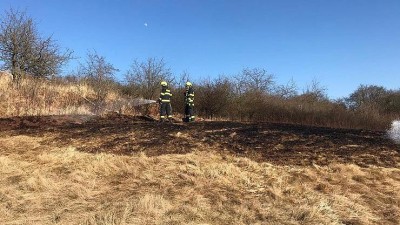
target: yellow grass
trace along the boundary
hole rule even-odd
[[[77,84],[64,82],[56,83],[58,82],[47,80],[37,80],[30,78],[22,79],[18,86],[12,82],[9,75],[3,75],[0,73],[0,105],[0,117],[25,116],[60,115],[69,115],[73,114],[86,115],[93,115],[92,109],[95,104],[96,95],[92,87],[84,83]],[[117,90],[110,90],[104,100],[103,108],[104,112],[115,111],[130,112],[134,109],[124,104],[128,100],[123,98]]]
[[[317,166],[311,167],[283,166],[255,162],[246,158],[223,155],[211,149],[204,151],[196,150],[189,154],[183,155],[174,154],[151,157],[141,154],[122,156],[102,153],[93,154],[76,151],[76,146],[54,146],[41,144],[53,137],[50,133],[42,137],[15,135],[3,132],[0,137],[0,224],[168,224],[400,224],[400,168],[362,168],[355,165],[336,164],[324,167]]]
[[[78,114],[90,114],[89,110],[89,106],[85,99],[93,95],[93,91],[86,85],[66,84],[55,84],[45,80],[22,79],[18,87],[8,76],[0,75],[0,88],[2,91],[0,94],[0,117],[35,115],[55,115]]]

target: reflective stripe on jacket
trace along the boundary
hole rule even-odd
[[[194,91],[192,87],[191,87],[185,91],[185,103],[188,104],[193,104],[194,100]]]
[[[163,88],[162,89],[159,100],[161,101],[159,102],[170,102],[172,95],[169,89]]]

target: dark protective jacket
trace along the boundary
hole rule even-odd
[[[166,88],[168,87],[162,87],[161,93],[160,95],[159,102],[164,103],[170,103],[172,95],[172,94],[169,89]]]
[[[192,105],[194,105],[194,91],[192,87],[188,87],[190,88],[186,89],[185,94],[185,104]]]

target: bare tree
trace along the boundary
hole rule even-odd
[[[178,83],[178,87],[182,88],[186,88],[185,87],[186,82],[191,81],[190,79],[190,75],[189,72],[187,72],[186,70],[182,72],[180,76],[179,82]]]
[[[395,113],[398,115],[400,115],[400,90],[394,91],[396,90],[390,90],[388,94],[385,96],[383,98],[380,102],[380,109],[386,113]]]
[[[272,91],[274,83],[274,77],[272,74],[268,74],[266,70],[262,68],[252,68],[254,69],[244,68],[241,73],[235,77],[236,81],[237,91],[240,94],[251,91],[252,92],[256,92],[269,93]]]
[[[289,99],[294,97],[298,94],[297,89],[298,89],[296,84],[292,77],[292,79],[285,85],[281,85],[277,86],[275,91],[276,95],[284,99]]]
[[[328,100],[327,93],[326,95],[327,88],[323,86],[322,87],[319,81],[318,81],[314,78],[311,83],[312,84],[307,85],[306,89],[303,92],[302,97],[303,97],[308,101],[312,102]]]
[[[85,64],[82,64],[80,69],[81,73],[88,84],[92,86],[95,92],[95,100],[94,105],[96,113],[97,112],[102,109],[106,99],[107,95],[114,84],[115,76],[114,78],[115,72],[120,71],[115,68],[112,64],[106,61],[105,57],[101,56],[95,51],[87,52],[87,58]]]
[[[385,88],[381,86],[371,85],[360,85],[357,90],[352,93],[347,99],[346,97],[346,101],[349,107],[353,109],[357,109],[363,106],[370,106],[374,105],[376,106],[383,97],[389,94],[389,91],[385,89]]]
[[[59,71],[62,65],[72,58],[72,52],[67,50],[63,53],[51,36],[46,38],[40,37],[33,19],[28,16],[23,12],[11,10],[6,12],[2,19],[1,17],[0,30],[0,61],[4,61],[2,67],[10,70],[13,76],[13,80],[18,82],[21,77],[27,73],[37,77],[50,77],[56,75]]]
[[[160,82],[163,80],[167,81],[170,85],[174,80],[172,74],[169,68],[167,68],[165,63],[163,59],[159,60],[155,58],[149,58],[144,62],[140,62],[135,60],[131,66],[130,70],[126,73],[125,78],[128,85],[132,89],[131,93],[138,96],[148,99],[154,99],[158,97],[159,93],[160,86]]]
[[[64,52],[61,51],[59,45],[50,37],[46,38],[48,39],[43,40],[39,40],[36,44],[34,49],[34,53],[30,60],[31,62],[28,71],[37,77],[53,77],[59,73],[62,65],[63,65],[72,58],[72,52],[68,50]]]

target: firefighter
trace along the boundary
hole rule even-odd
[[[172,94],[170,90],[168,89],[168,85],[166,81],[162,81],[161,84],[161,92],[159,100],[160,106],[160,121],[163,122],[167,119],[170,121],[172,120],[172,109],[170,101],[171,101]]]
[[[185,102],[185,116],[184,121],[187,122],[191,122],[195,120],[194,111],[194,92],[193,87],[191,82],[186,82],[186,90],[184,94]]]

